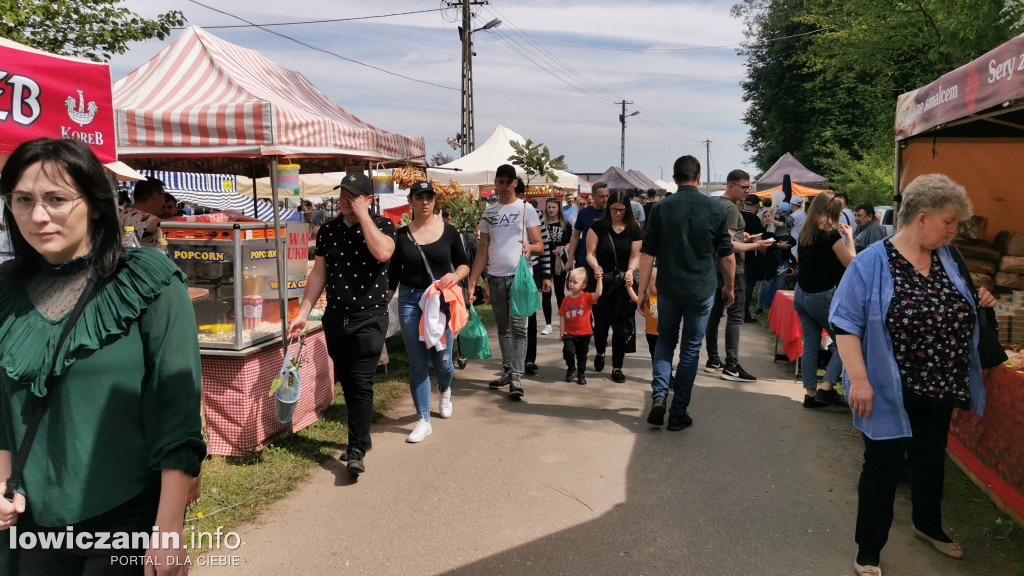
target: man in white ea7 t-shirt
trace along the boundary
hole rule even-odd
[[[489,384],[491,388],[502,388],[508,384],[511,399],[519,400],[524,394],[520,379],[524,371],[527,342],[527,317],[510,316],[510,293],[516,269],[522,255],[542,254],[544,249],[539,218],[536,210],[516,198],[515,191],[518,178],[513,165],[505,164],[497,168],[494,181],[498,202],[487,207],[479,223],[480,234],[479,238],[480,246],[468,279],[470,288],[475,286],[486,265],[488,270],[488,281],[491,303],[497,324],[504,375]]]

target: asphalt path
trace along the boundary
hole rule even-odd
[[[562,382],[565,370],[557,334],[539,337],[539,375],[524,379],[525,397],[520,403],[486,385],[497,373],[499,360],[475,361],[455,375],[452,419],[440,419],[434,393],[433,434],[419,445],[404,442],[416,420],[410,396],[402,398],[373,429],[374,448],[366,457],[366,472],[354,482],[338,460],[326,461],[303,486],[268,510],[256,524],[241,527],[240,567],[202,568],[195,572],[205,575],[402,575],[438,574],[495,575],[519,574],[698,575],[851,575],[855,548],[853,533],[862,444],[846,410],[804,410],[791,363],[773,363],[771,335],[758,324],[746,324],[741,340],[741,364],[760,379],[755,383],[733,383],[699,372],[690,409],[694,427],[676,433],[648,425],[651,363],[644,340],[626,361],[624,385],[610,381],[610,365],[601,373],[589,372],[589,385]],[[886,575],[983,574],[984,563],[965,542],[967,557],[961,561],[947,559],[912,537],[907,490],[901,490],[883,564]],[[491,350],[499,351],[492,333]]]

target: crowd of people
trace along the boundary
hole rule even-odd
[[[740,383],[758,380],[740,365],[739,335],[746,320],[761,312],[794,268],[794,306],[803,330],[803,407],[848,406],[865,445],[858,498],[856,574],[881,575],[880,559],[893,519],[893,501],[905,457],[910,461],[914,535],[947,556],[961,559],[964,550],[943,531],[941,515],[944,451],[953,408],[985,410],[978,351],[977,306],[994,306],[995,297],[960,274],[950,242],[972,207],[964,189],[942,175],[919,176],[905,189],[894,236],[878,232],[869,203],[849,208],[844,195],[825,190],[808,202],[797,196],[772,208],[752,194],[749,174],[732,170],[721,198],[709,198],[697,189],[702,169],[696,157],[682,156],[672,165],[677,191],[657,202],[636,203],[629,193],[596,182],[588,204],[574,194],[531,206],[514,166],[502,164],[495,172],[496,202],[487,207],[473,236],[449,225],[430,183],[418,181],[408,192],[412,221],[403,228],[371,212],[372,184],[365,174],[346,175],[339,184],[338,217],[323,224],[316,235],[316,254],[298,313],[287,329],[291,338],[304,331],[314,301],[328,293],[323,325],[327,347],[348,408],[347,470],[360,475],[372,446],[373,380],[388,328],[388,302],[397,295],[401,329],[409,355],[410,389],[418,419],[406,440],[417,444],[433,433],[431,364],[439,393],[438,414],[451,418],[456,339],[479,280],[484,278],[497,325],[501,372],[489,385],[519,402],[525,395],[524,378],[536,371],[537,337],[554,333],[555,309],[568,382],[586,385],[590,343],[594,343],[593,370],[603,372],[611,331],[611,381],[623,383],[624,355],[636,351],[636,314],[642,317],[651,358],[649,424],[678,432],[694,425],[689,410],[702,344],[707,345],[706,371]],[[0,183],[13,258],[0,267],[0,412],[9,416],[0,428],[0,476],[11,499],[0,500],[0,526],[59,532],[72,528],[181,534],[187,488],[205,455],[199,416],[200,367],[194,317],[181,271],[156,251],[123,249],[121,227],[130,222],[148,242],[168,201],[157,181],[137,185],[134,205],[120,214],[97,157],[78,141],[41,139],[23,144],[6,161]],[[82,573],[118,573],[93,550],[24,550],[18,559],[23,574],[44,574],[72,564]],[[542,301],[543,322],[514,313],[517,268],[525,260]],[[820,384],[816,375],[823,330],[836,345]],[[724,359],[719,353],[719,325],[726,318]],[[37,426],[46,442],[29,452]],[[760,282],[757,309],[750,311],[756,282]],[[74,440],[82,434],[99,439],[86,445]]]

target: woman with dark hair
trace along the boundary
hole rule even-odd
[[[440,210],[435,200],[435,191],[429,183],[421,181],[411,185],[409,202],[413,219],[408,225],[397,230],[396,247],[389,266],[389,299],[397,289],[398,295],[399,321],[409,357],[411,393],[419,419],[406,440],[417,444],[433,432],[430,417],[431,393],[429,365],[432,360],[440,394],[439,412],[442,418],[450,418],[452,414],[451,384],[454,374],[452,354],[454,337],[447,325],[444,330],[445,343],[442,349],[428,348],[420,337],[420,324],[424,314],[420,301],[429,288],[435,284],[440,288],[449,288],[457,285],[470,274],[469,263],[458,232],[453,226],[436,217]]]
[[[828,321],[828,314],[836,288],[843,276],[843,272],[856,255],[851,226],[839,223],[843,204],[832,191],[824,191],[814,198],[807,211],[807,215],[798,240],[797,257],[799,264],[794,297],[794,308],[799,318],[803,334],[803,352],[801,358],[802,378],[805,395],[802,406],[810,409],[843,403],[834,387],[841,377],[842,363],[839,354],[833,354],[827,366],[821,388],[817,384],[818,357],[823,329],[835,340],[832,326]]]
[[[971,217],[971,203],[964,188],[943,174],[929,174],[917,177],[904,189],[897,234],[867,246],[852,262],[836,292],[829,318],[838,333],[837,344],[847,371],[843,379],[856,428],[862,432],[864,463],[859,481],[855,539],[859,549],[853,566],[857,575],[881,575],[880,556],[892,526],[894,497],[904,470],[905,460],[909,460],[913,535],[943,555],[960,560],[965,552],[943,529],[941,512],[947,440],[953,408],[984,414],[986,396],[979,353],[978,307],[995,307],[996,299],[982,286],[972,293],[970,279],[961,273],[952,241],[960,223]]]
[[[626,286],[632,286],[639,261],[642,233],[633,216],[628,191],[617,190],[610,193],[604,217],[593,224],[587,235],[587,262],[596,275],[602,275],[604,297],[593,307],[595,355],[594,366],[596,371],[604,370],[608,328],[612,328],[613,368],[611,377],[614,382],[624,382],[625,378],[622,369],[627,343],[634,333],[633,319],[636,308],[627,293]]]
[[[572,229],[561,208],[561,204],[557,198],[551,197],[546,199],[544,218],[551,248],[552,278],[557,305],[560,309],[565,292],[566,271],[565,266],[567,259],[566,249],[572,234]],[[541,292],[543,313],[546,321],[546,327],[539,334],[546,335],[552,332],[552,310],[550,298],[550,293]]]
[[[149,564],[176,565],[167,574],[184,574],[185,552],[182,531],[190,478],[198,475],[205,452],[200,423],[200,360],[195,320],[182,273],[156,249],[122,249],[115,196],[98,159],[86,145],[76,140],[39,139],[19,145],[0,172],[0,184],[15,257],[0,269],[0,479],[11,478],[13,455],[28,450],[20,480],[4,489],[15,494],[12,501],[0,498],[0,530],[17,523],[18,531],[38,533],[123,532],[152,534],[150,545],[132,539],[133,550],[116,550],[118,556],[145,557]],[[110,551],[79,547],[77,540],[57,549],[17,549],[17,574],[143,574],[143,566],[112,563]],[[34,448],[25,435],[35,420],[39,429]],[[165,538],[179,545],[160,549]]]

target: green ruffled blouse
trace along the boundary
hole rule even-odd
[[[196,477],[207,450],[201,436],[201,371],[195,319],[183,275],[169,259],[153,249],[130,250],[118,272],[98,286],[61,350],[55,349],[68,314],[53,322],[37,310],[22,279],[0,273],[0,416],[3,420],[0,450],[17,451],[31,415],[25,404],[30,394],[45,395],[45,374],[56,364],[57,385],[39,429],[24,472],[22,488],[37,524],[58,527],[73,524],[115,508],[158,481],[161,469],[179,469]],[[59,277],[82,273],[92,260],[89,256],[56,267],[45,267],[39,274]]]

